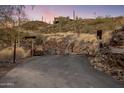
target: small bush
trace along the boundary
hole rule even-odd
[[[6,48],[0,51],[0,61],[11,61],[13,58],[13,47],[9,47],[7,48]],[[16,47],[16,52],[17,50],[16,55],[17,59],[23,58],[26,57],[26,54],[23,48],[22,47],[18,47],[17,49]]]

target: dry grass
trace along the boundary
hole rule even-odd
[[[81,36],[77,38],[80,42],[81,41],[83,40],[84,42],[97,43],[97,39],[95,34],[86,34],[84,33],[79,35]],[[107,43],[108,44],[109,43],[112,36],[112,31],[107,31],[109,32],[105,32],[103,35],[103,41],[102,39],[103,43]]]
[[[0,51],[0,61],[11,61],[13,57],[13,48],[11,47],[7,47],[9,48],[6,48]],[[18,47],[16,50],[17,52],[16,53],[17,59],[23,58],[26,57],[26,54],[23,48],[22,47]]]
[[[103,43],[109,44],[110,40],[112,37],[112,31],[108,31],[104,33],[103,36]]]
[[[80,34],[80,35],[77,39],[80,41],[88,42],[92,43],[96,43],[97,41],[96,35],[94,34],[90,34],[82,33],[84,34]]]
[[[76,36],[78,35],[76,33],[68,32],[66,33],[59,33],[53,34],[55,33],[51,34],[45,34],[43,35],[48,36],[47,40],[49,40],[53,38],[57,39],[62,38],[69,37],[67,36],[72,36],[72,38],[78,40],[79,42],[82,41],[87,42],[96,43],[97,41],[96,35],[94,34],[81,33],[80,36]]]
[[[80,43],[84,44],[84,46],[87,44],[89,46],[88,44],[93,44],[89,47],[92,47],[95,51],[95,48],[97,51],[97,48],[96,48],[98,44],[98,40],[97,39],[96,34],[82,33],[78,36],[78,34],[70,32],[66,32],[68,33],[58,33],[54,34],[56,33],[51,34],[47,34],[47,39],[45,40],[49,40],[56,39],[54,40],[59,41],[60,39],[60,42],[62,38],[65,38],[72,41],[73,42],[75,42],[76,40],[77,46],[80,46]],[[104,44],[109,44],[110,40],[112,36],[112,31],[107,31],[103,33],[103,40],[102,40]],[[70,37],[72,38],[67,38]]]
[[[97,41],[96,34],[82,33],[81,33],[78,37],[76,33],[70,32],[68,32],[64,33],[60,32],[58,33],[54,34],[56,33],[48,34],[41,34],[48,37],[47,40],[54,39],[52,38],[56,39],[68,37],[69,35],[73,37],[71,38],[78,40],[80,42],[81,41],[93,43],[97,43]],[[107,32],[103,33],[103,41],[102,39],[103,43],[107,43],[108,44],[112,36],[111,33],[112,35],[112,31],[105,31]]]

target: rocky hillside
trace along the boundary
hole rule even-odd
[[[118,29],[114,31],[113,30],[112,37],[110,40],[110,43],[106,46],[101,49],[101,51],[97,52],[95,57],[91,60],[91,63],[94,67],[95,68],[101,71],[103,71],[108,74],[112,76],[112,77],[118,79],[116,80],[124,81],[124,31],[123,27],[122,27]]]
[[[22,28],[25,30],[37,31],[37,30],[42,33],[51,33],[66,32],[71,32],[69,31],[73,32],[88,33],[96,33],[96,30],[101,29],[104,31],[109,31],[113,30],[117,27],[123,25],[124,25],[124,17],[120,16],[121,17],[98,17],[95,19],[86,19],[78,18],[75,20],[70,19],[69,21],[69,17],[67,21],[66,17],[58,17],[56,18],[60,21],[56,23],[54,22],[53,24],[49,24],[41,21],[31,21],[27,22],[22,25]]]
[[[21,25],[22,28],[26,30],[39,30],[40,28],[40,30],[48,26],[50,24],[45,23],[47,22],[37,21],[28,21]]]

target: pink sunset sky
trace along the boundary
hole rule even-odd
[[[54,17],[61,16],[69,16],[71,19],[73,16],[73,10],[75,10],[77,16],[84,18],[95,18],[97,16],[104,16],[108,15],[115,16],[123,16],[124,14],[124,6],[122,5],[123,6],[115,5],[38,5],[34,6],[33,10],[32,7],[33,6],[27,5],[25,9],[26,14],[28,19],[33,20],[42,20],[42,16],[44,20],[44,21],[48,22],[48,23],[53,21]]]

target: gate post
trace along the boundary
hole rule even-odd
[[[16,63],[16,38],[15,36],[14,45],[14,50],[13,53],[14,51],[13,56],[13,63]]]
[[[104,31],[100,30],[97,30],[97,37],[99,45],[100,50],[103,46],[102,41],[102,32]]]
[[[34,43],[32,38],[31,40],[31,56],[35,55],[34,54]]]
[[[34,54],[34,39],[37,37],[35,36],[27,36],[23,38],[27,39],[31,39],[31,50],[30,48],[31,51],[30,52],[32,57]]]

